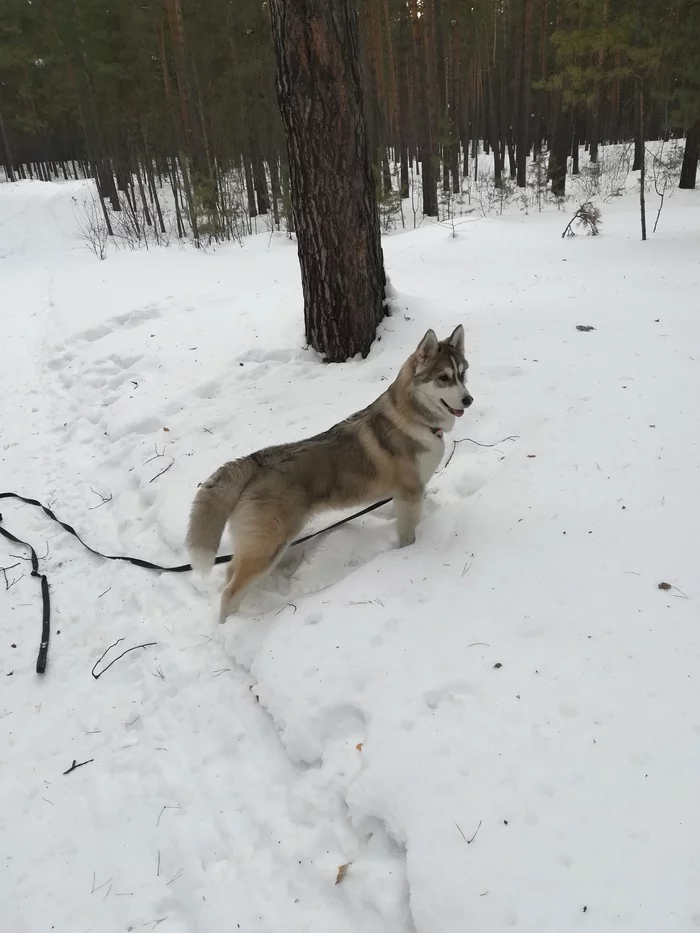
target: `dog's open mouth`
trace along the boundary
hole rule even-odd
[[[464,409],[455,409],[448,405],[444,400],[440,399],[442,403],[453,416],[457,417],[461,417],[464,413]]]

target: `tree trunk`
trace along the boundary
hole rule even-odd
[[[273,221],[277,230],[280,230],[280,224],[279,203],[282,199],[282,195],[280,185],[278,157],[275,151],[269,156],[269,162],[271,183]]]
[[[400,158],[400,190],[401,198],[407,198],[409,194],[409,164],[408,141],[409,99],[407,70],[410,59],[410,50],[406,18],[407,14],[405,8],[398,16],[398,27],[399,45],[398,50],[399,72],[397,80],[397,93],[398,127]]]
[[[248,214],[251,219],[257,216],[257,210],[255,196],[255,191],[253,179],[253,175],[249,158],[245,155],[243,159],[248,209]]]
[[[575,176],[579,174],[579,136],[577,119],[575,115],[572,120],[572,144],[571,148],[572,162],[572,175]]]
[[[531,78],[533,49],[533,30],[532,26],[533,12],[533,0],[523,0],[523,24],[521,54],[520,89],[520,111],[518,124],[517,155],[517,186],[523,188],[527,186],[527,157],[529,150],[529,141],[532,116],[532,105]]]
[[[423,213],[427,216],[439,217],[439,208],[437,190],[437,183],[439,172],[439,158],[436,140],[436,95],[433,12],[429,4],[422,7],[422,15],[419,21],[416,3],[414,15],[414,29],[420,28],[417,33],[418,65],[417,74],[422,77],[422,132],[423,138],[421,148],[422,169]]]
[[[696,184],[698,160],[700,156],[700,119],[687,131],[686,142],[679,185],[680,189],[687,189],[691,190],[695,188]]]
[[[7,180],[11,183],[15,181],[12,164],[13,163],[12,156],[9,144],[1,114],[0,115],[0,138],[2,141],[5,154],[5,160]]]
[[[556,116],[556,125],[550,151],[550,165],[549,170],[552,182],[551,189],[553,194],[558,197],[564,197],[565,193],[567,165],[568,156],[570,149],[570,116],[565,110],[561,110]]]
[[[639,149],[640,155],[640,202],[641,236],[643,242],[647,239],[646,225],[645,192],[646,173],[645,168],[645,144],[644,121],[644,103],[643,86],[640,79],[638,94],[638,129],[635,142]]]
[[[270,0],[273,43],[277,62],[277,93],[288,145],[292,205],[300,259],[307,341],[330,362],[341,362],[359,353],[365,358],[369,352],[384,311],[385,282],[376,195],[364,114],[359,63],[357,11],[354,0]]]
[[[257,197],[257,210],[259,215],[266,215],[269,211],[269,197],[266,174],[264,164],[261,157],[256,155],[253,162],[252,168],[255,192]]]

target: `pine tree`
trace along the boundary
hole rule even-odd
[[[270,8],[277,65],[277,88],[281,115],[287,139],[293,213],[301,268],[307,341],[330,362],[343,361],[356,354],[367,355],[384,312],[384,274],[376,196],[363,107],[359,61],[357,15],[353,0],[271,0]]]

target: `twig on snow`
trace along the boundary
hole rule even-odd
[[[93,870],[93,881],[92,885],[91,894],[92,894],[101,889],[109,884],[113,880],[110,878],[105,881],[105,882],[98,886],[96,886],[96,874]]]
[[[158,478],[168,471],[171,468],[175,461],[173,460],[161,471],[149,480],[149,484],[154,482]]]
[[[90,487],[92,493],[100,497],[101,501],[100,503],[94,506],[89,508],[89,510],[93,510],[99,508],[103,505],[113,500],[113,496],[111,493],[106,497],[92,488]]]
[[[67,770],[62,773],[64,776],[69,774],[74,771],[83,766],[94,761],[94,759],[90,759],[79,763],[74,759],[71,766]]]
[[[162,452],[158,452],[157,448],[157,444],[154,444],[155,454],[154,456],[144,461],[144,465],[149,463],[156,459],[165,456],[165,445]]]
[[[156,826],[158,826],[160,822],[162,816],[164,812],[168,809],[175,809],[179,810],[182,809],[181,805],[164,805],[161,811],[157,820]]]
[[[22,578],[23,574],[17,578],[12,580],[12,582],[8,582],[7,571],[11,570],[19,566],[19,562],[12,565],[5,567],[0,568],[2,571],[5,581],[6,592]]]
[[[97,667],[111,649],[124,640],[123,638],[119,638],[117,641],[108,647],[103,654],[95,663],[91,672],[93,677],[98,680],[111,666],[128,653],[135,650],[152,646],[154,646],[158,643],[154,642],[137,645],[127,649],[115,658],[105,667],[98,673],[95,673]]]
[[[519,436],[515,435],[510,435],[492,444],[482,443],[468,437],[456,440],[453,443],[453,448],[443,468],[443,472],[446,469],[454,455],[458,444],[467,441],[484,448],[495,448],[500,444],[506,441],[513,441],[519,439]]]
[[[475,832],[471,838],[467,839],[464,833],[460,827],[456,822],[455,825],[463,839],[468,845],[472,843],[476,837],[483,822],[484,821],[480,820]]]

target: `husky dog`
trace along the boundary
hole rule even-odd
[[[444,454],[443,432],[450,430],[474,400],[464,384],[468,365],[464,355],[464,330],[460,324],[447,340],[439,341],[434,331],[429,329],[412,355],[406,360],[393,384],[368,407],[322,433],[308,439],[267,448],[224,464],[198,488],[190,515],[187,544],[193,567],[205,573],[212,568],[226,522],[234,539],[235,556],[229,565],[221,600],[220,622],[237,610],[249,585],[269,572],[309,519],[320,511],[357,506],[383,498],[394,497],[399,546],[412,545],[420,517],[424,489]]]

